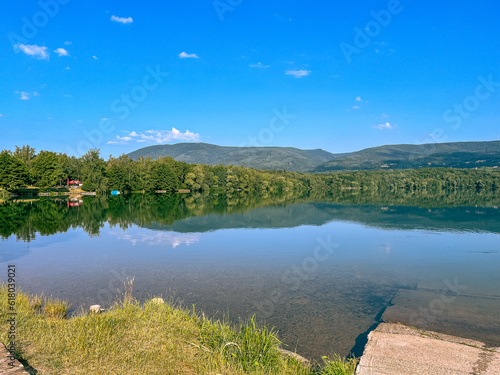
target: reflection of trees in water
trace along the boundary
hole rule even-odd
[[[304,215],[324,219],[339,215],[339,210],[346,214],[351,211],[350,217],[355,220],[369,217],[368,221],[387,220],[380,215],[384,212],[379,205],[413,206],[408,209],[422,217],[428,208],[463,206],[491,206],[498,204],[500,200],[496,191],[490,190],[443,191],[438,189],[434,191],[395,191],[379,190],[348,190],[326,194],[314,193],[298,196],[290,192],[279,194],[264,193],[260,195],[237,192],[225,195],[211,195],[206,192],[187,195],[174,194],[148,195],[136,194],[128,196],[98,197],[84,197],[84,203],[76,207],[68,207],[65,200],[41,199],[37,201],[17,202],[8,201],[0,204],[0,237],[7,238],[13,234],[19,239],[29,242],[35,238],[35,234],[48,235],[65,232],[72,228],[81,228],[91,236],[98,236],[105,222],[125,230],[133,224],[143,227],[154,225],[170,226],[177,221],[188,217],[205,216],[209,214],[222,215],[241,213],[260,207],[278,207],[307,202],[318,202],[351,205],[365,205],[365,207],[344,207],[336,205],[337,209],[331,211],[325,206],[316,206],[314,213],[302,208],[296,211],[292,209],[286,216],[293,216],[294,221],[290,225],[297,225]],[[269,213],[264,225],[270,225],[276,219],[275,225],[282,226],[279,222],[284,217],[281,209]],[[442,208],[440,212],[440,220],[453,221],[457,214],[457,210]],[[497,220],[499,211],[494,208],[489,208],[487,217],[493,220]],[[247,219],[260,221],[253,215],[247,215]],[[485,214],[481,212],[473,212],[477,216]],[[326,216],[318,215],[319,211],[323,212]],[[376,207],[367,208],[368,204]],[[366,217],[366,209],[370,213]]]

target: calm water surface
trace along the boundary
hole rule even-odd
[[[17,266],[17,283],[24,290],[58,297],[69,301],[75,310],[94,304],[109,306],[123,290],[123,280],[134,277],[134,295],[140,299],[158,296],[174,299],[216,317],[228,316],[233,321],[256,314],[258,318],[277,328],[284,343],[304,356],[315,358],[335,352],[344,355],[352,351],[359,355],[366,335],[381,319],[403,321],[413,325],[486,340],[491,345],[500,345],[500,324],[497,317],[500,304],[500,213],[497,207],[474,207],[432,208],[304,202],[272,204],[236,204],[233,208],[227,201],[206,204],[202,201],[128,200],[120,197],[115,200],[86,199],[80,207],[68,207],[66,202],[37,202],[20,204],[23,210],[14,214],[16,224],[6,224],[4,216],[0,246],[0,269],[4,280],[8,263]],[[0,211],[12,221],[14,207]]]

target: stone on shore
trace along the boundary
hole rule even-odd
[[[103,308],[102,310],[101,305],[92,305],[91,307],[90,305],[89,312],[92,313],[99,313],[103,311]]]
[[[398,323],[382,323],[373,331],[369,335],[367,344],[356,371],[356,375],[398,375],[402,374],[409,375],[426,374],[440,375],[444,374],[467,375],[495,375],[500,374],[500,348],[487,348],[484,343],[429,331],[418,330]]]

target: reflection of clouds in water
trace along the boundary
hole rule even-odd
[[[380,245],[385,251],[385,253],[390,254],[392,249],[392,246],[391,245],[387,245],[383,244],[385,245]]]
[[[122,232],[110,232],[110,234],[115,236],[119,240],[125,240],[129,241],[133,246],[139,243],[153,246],[156,245],[171,245],[173,249],[182,244],[190,245],[191,244],[200,242],[200,234],[187,234],[171,232],[140,233],[132,235],[133,234],[126,234]]]

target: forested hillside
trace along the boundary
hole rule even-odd
[[[241,166],[258,169],[271,169],[286,170],[300,172],[306,172],[311,171],[319,165],[340,156],[346,155],[344,154],[333,154],[320,149],[312,150],[301,150],[296,148],[286,147],[227,147],[204,143],[177,143],[179,144],[150,146],[145,148],[140,149],[128,154],[133,160],[138,160],[139,157],[150,157],[153,159],[160,157],[171,157],[178,161],[195,164],[218,165],[216,164]]]
[[[363,150],[331,160],[315,168],[315,172],[320,172],[340,170],[366,170],[389,169],[404,169],[430,167],[472,168],[481,167],[500,167],[500,141],[491,141],[489,142],[468,142],[446,143],[437,143],[418,145],[390,145],[371,148]]]
[[[302,150],[294,148],[274,147],[224,147],[203,143],[182,143],[171,145],[162,145],[146,147],[128,154],[135,160],[141,156],[145,157],[149,156],[153,159],[169,156],[176,160],[194,164],[221,165],[235,165],[258,169],[281,169],[299,172],[320,172],[342,170],[371,170],[404,169],[431,167],[471,168],[482,167],[500,167],[500,141],[472,142],[438,143],[415,145],[410,144],[381,146],[350,153],[336,154],[319,149],[315,150]]]

